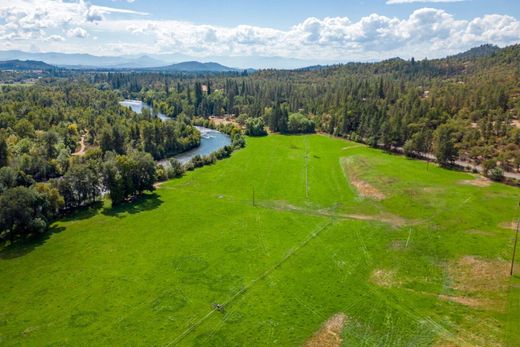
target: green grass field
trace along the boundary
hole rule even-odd
[[[356,144],[318,135],[306,136],[273,136],[247,139],[247,147],[229,158],[162,185],[156,192],[131,205],[112,210],[108,204],[82,212],[54,224],[52,232],[42,240],[0,252],[0,346],[152,345],[221,346],[302,346],[333,314],[344,313],[347,318],[342,334],[344,346],[484,346],[520,346],[520,276],[508,277],[514,233],[510,223],[520,214],[518,189],[499,184],[473,186],[476,176],[445,170],[421,161],[413,161]],[[225,312],[213,311],[212,303],[225,304]]]

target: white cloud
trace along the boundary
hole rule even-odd
[[[387,0],[386,4],[401,4],[420,3],[451,3],[469,1],[471,0]]]
[[[59,35],[51,35],[49,36],[44,38],[44,41],[48,41],[61,42],[65,41],[65,38]]]
[[[154,20],[142,17],[143,13],[130,10],[91,5],[83,1],[69,2],[62,0],[18,0],[15,5],[11,0],[0,0],[0,46],[23,49],[55,50],[98,54],[159,53],[180,54],[199,58],[221,56],[277,56],[291,58],[312,59],[341,61],[379,59],[397,56],[434,57],[453,53],[484,43],[506,45],[520,42],[520,21],[512,16],[492,14],[467,20],[459,19],[442,9],[422,8],[414,11],[406,18],[389,17],[377,14],[371,14],[354,21],[346,17],[308,18],[286,30],[248,25],[241,25],[229,27],[197,24],[172,20]],[[65,38],[83,38],[83,40],[65,40]]]
[[[114,14],[125,15],[147,15],[145,13],[122,9],[99,6],[92,5],[81,0],[74,2],[66,2],[62,0],[0,0],[0,18],[6,24],[0,25],[0,33],[3,32],[5,36],[0,36],[0,41],[7,37],[11,39],[31,39],[44,38],[45,31],[60,30],[67,30],[68,27],[73,27],[84,23],[101,21],[108,15]]]
[[[84,38],[88,37],[88,32],[84,29],[80,27],[76,27],[67,31],[67,36],[71,38]]]

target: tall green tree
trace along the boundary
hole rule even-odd
[[[454,130],[451,126],[447,124],[443,124],[437,128],[434,134],[433,146],[434,152],[438,162],[442,166],[446,166],[452,163],[456,158],[458,154],[454,141],[453,136]]]

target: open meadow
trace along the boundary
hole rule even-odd
[[[508,277],[514,234],[512,224],[520,213],[518,188],[490,182],[466,173],[445,170],[425,162],[411,160],[343,140],[320,135],[296,136],[273,135],[260,138],[247,138],[247,146],[226,159],[162,184],[155,192],[131,204],[112,208],[108,202],[54,223],[50,232],[40,240],[0,251],[0,346],[52,345],[57,346],[99,345],[280,346],[318,345],[320,341],[344,346],[520,346],[520,262],[515,277]]]

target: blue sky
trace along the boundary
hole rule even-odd
[[[510,15],[518,18],[520,14],[520,1],[514,0],[480,0],[445,2],[422,2],[387,5],[385,0],[264,0],[260,1],[230,0],[209,0],[203,1],[173,0],[135,1],[130,3],[123,1],[104,0],[97,3],[112,7],[116,3],[120,7],[148,12],[156,19],[173,19],[190,21],[199,24],[209,24],[226,26],[244,24],[274,27],[280,29],[288,29],[296,23],[300,22],[309,17],[315,17],[322,18],[327,17],[346,16],[353,20],[357,20],[372,13],[376,13],[391,17],[396,16],[402,18],[407,16],[415,10],[425,7],[443,8],[460,19],[470,19],[492,13]]]
[[[150,55],[169,62],[191,59],[206,61],[212,60],[236,66],[269,67],[292,67],[315,63],[326,63],[379,60],[397,56],[408,58],[440,57],[459,52],[484,43],[491,43],[503,46],[520,42],[520,1],[490,0],[300,0],[225,1],[148,0],[0,0],[0,48],[30,51],[50,51],[104,55]]]

